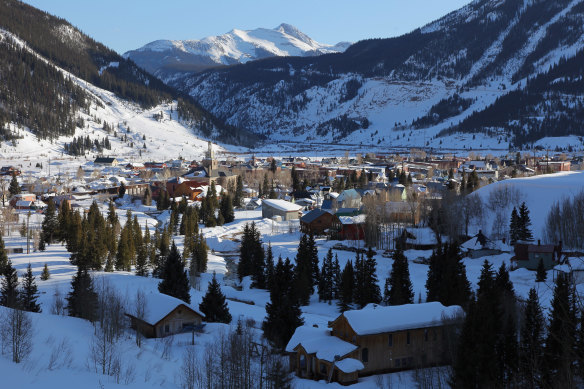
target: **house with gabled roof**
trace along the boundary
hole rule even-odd
[[[446,307],[438,302],[417,304],[409,304],[397,306],[380,306],[372,304],[361,310],[350,310],[343,313],[327,325],[330,330],[304,326],[297,328],[285,350],[290,357],[290,368],[297,376],[310,379],[334,381],[345,385],[355,383],[359,377],[396,371],[442,365],[449,363],[448,356],[444,352],[449,332],[455,320],[460,319],[464,313],[460,306]]]
[[[138,331],[148,338],[159,338],[187,331],[202,327],[205,315],[200,312],[190,305],[181,300],[165,294],[154,292],[146,293],[146,308],[143,317],[137,317],[134,312],[124,314],[131,319],[131,328]]]
[[[335,222],[338,222],[338,218],[332,213],[322,209],[315,209],[300,217],[300,223],[301,231],[305,233],[311,233],[315,235],[320,235],[324,234],[326,230],[330,229]]]

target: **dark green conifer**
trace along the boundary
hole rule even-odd
[[[213,273],[212,281],[209,283],[207,291],[202,300],[202,302],[199,306],[200,311],[205,315],[205,321],[210,322],[231,323],[232,317],[229,311],[225,296],[222,292],[219,284],[217,281],[215,273]]]

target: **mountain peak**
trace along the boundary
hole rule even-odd
[[[331,45],[317,42],[291,24],[283,23],[273,29],[259,28],[251,30],[234,29],[220,36],[212,36],[197,40],[172,41],[164,40],[152,42],[136,50],[130,51],[123,55],[155,75],[164,79],[178,72],[197,72],[212,67],[224,65],[231,65],[268,57],[281,56],[314,56],[328,53],[343,52],[349,44]]]

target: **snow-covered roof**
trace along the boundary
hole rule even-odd
[[[298,211],[302,209],[302,207],[293,203],[284,200],[272,199],[266,199],[264,200],[263,201],[263,205],[267,205],[273,208],[275,208],[279,210],[287,212],[291,212]]]
[[[205,315],[200,312],[191,305],[184,302],[184,301],[168,295],[150,291],[152,292],[146,294],[146,311],[142,320],[153,325],[160,321],[179,305],[184,305],[205,318]],[[131,311],[127,314],[134,315]],[[131,303],[129,306],[133,306]]]
[[[308,354],[316,353],[317,359],[325,360],[330,362],[334,361],[334,357],[337,355],[341,357],[357,349],[358,346],[342,340],[335,336],[330,336],[330,330],[323,328],[318,328],[307,326],[301,326],[296,329],[286,348],[286,352],[293,352],[298,345],[302,345]]]
[[[431,303],[414,304],[410,304],[395,306],[384,306],[372,305],[360,310],[351,310],[343,313],[349,324],[358,335],[368,335],[403,330],[430,327],[441,325],[443,318],[452,317],[457,315],[463,313],[461,306],[454,306],[446,307],[438,302],[429,302]]]
[[[340,216],[338,217],[341,223],[341,224],[345,225],[352,224],[361,224],[365,223],[366,215],[362,214],[361,215],[353,216]]]
[[[362,362],[356,359],[352,358],[346,358],[339,361],[335,362],[335,367],[345,373],[351,373],[364,369],[364,366]]]

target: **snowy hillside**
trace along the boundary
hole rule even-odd
[[[427,147],[456,150],[472,149],[493,150],[529,146],[541,138],[574,135],[569,146],[582,150],[582,132],[576,109],[581,102],[577,92],[582,75],[577,65],[580,60],[575,57],[584,42],[584,0],[541,1],[475,0],[470,4],[423,28],[397,38],[366,40],[354,44],[343,53],[307,58],[272,58],[235,67],[210,70],[194,75],[184,75],[171,81],[172,85],[192,95],[207,109],[230,124],[266,135],[272,139],[302,142],[318,140],[324,143],[366,144],[387,147]],[[555,89],[558,93],[550,96],[551,105],[540,99],[544,92]],[[567,116],[573,125],[562,124],[562,118]],[[550,67],[559,64],[552,79]],[[483,117],[472,116],[489,110]],[[565,146],[566,142],[559,139],[557,144]],[[507,97],[507,103],[498,102],[503,97]]]
[[[63,156],[65,144],[71,142],[74,137],[88,137],[93,141],[102,141],[107,137],[112,145],[110,149],[99,153],[95,150],[86,156],[91,161],[98,153],[133,160],[155,160],[177,158],[181,156],[187,159],[201,158],[207,147],[207,142],[201,139],[202,135],[195,130],[187,123],[179,118],[177,111],[177,101],[168,101],[148,109],[141,107],[137,104],[117,97],[114,93],[95,86],[78,78],[69,72],[57,67],[57,70],[86,93],[90,100],[89,109],[79,110],[76,115],[77,119],[74,134],[70,136],[60,136],[53,139],[41,139],[31,130],[15,123],[9,123],[6,128],[13,138],[9,141],[0,143],[0,158],[4,160],[27,159],[31,157],[54,158]],[[50,62],[30,48],[26,43],[6,31],[0,31],[0,40],[8,41],[31,53],[45,63]],[[106,128],[105,123],[111,128]]]
[[[333,45],[323,44],[315,41],[292,25],[282,24],[273,29],[260,28],[252,30],[244,30],[234,29],[224,35],[207,37],[200,40],[185,40],[181,41],[167,40],[160,40],[152,42],[138,49],[125,53],[124,57],[129,58],[151,73],[165,79],[171,76],[173,72],[196,71],[219,65],[231,65],[274,56],[311,56],[344,51],[351,43],[343,42]]]
[[[505,236],[509,228],[510,217],[513,207],[519,207],[524,201],[530,211],[530,215],[534,239],[547,243],[557,244],[559,242],[546,242],[546,237],[544,231],[546,220],[553,205],[567,198],[571,198],[584,191],[584,171],[567,172],[523,178],[510,179],[493,183],[476,191],[472,196],[479,196],[485,206],[481,223],[475,226],[477,230],[471,233],[477,233],[479,228],[491,236]]]

